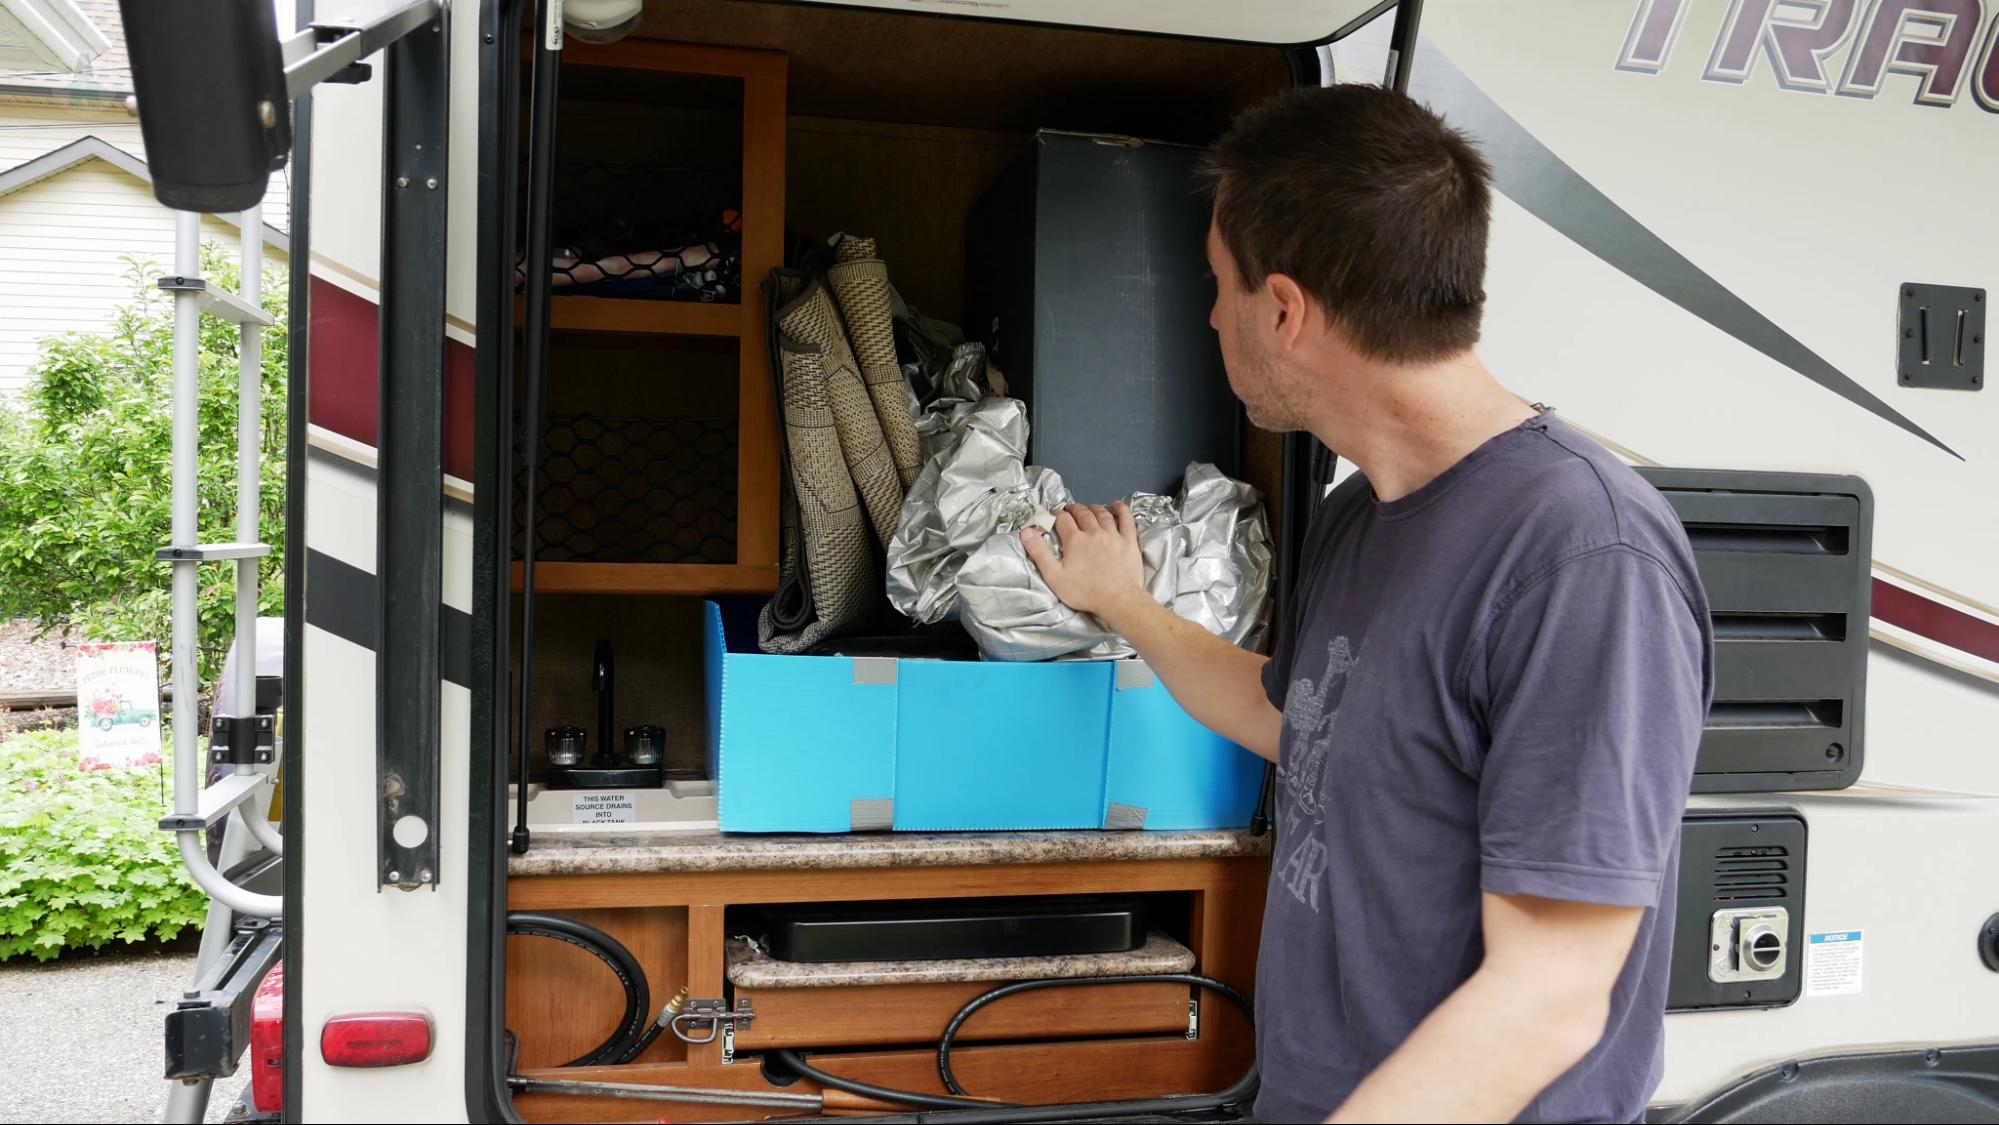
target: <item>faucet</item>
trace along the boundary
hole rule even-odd
[[[598,698],[598,734],[597,747],[591,763],[594,768],[612,768],[617,764],[613,747],[614,679],[612,649],[608,638],[595,641],[592,676],[592,687]]]

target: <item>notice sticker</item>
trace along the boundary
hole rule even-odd
[[[636,802],[635,793],[628,791],[578,793],[574,796],[572,807],[572,824],[631,823],[636,821]]]
[[[1809,934],[1805,967],[1805,996],[1855,995],[1862,991],[1863,931],[1853,930]]]

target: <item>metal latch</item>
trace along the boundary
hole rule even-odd
[[[1199,1039],[1199,999],[1189,999],[1188,1004],[1188,1024],[1185,1038],[1190,1041]]]
[[[748,1027],[754,1018],[751,1000],[745,997],[737,1001],[732,1010],[728,1001],[719,999],[689,999],[680,1013],[672,1016],[669,1027],[678,1038],[691,1045],[704,1045],[722,1039],[724,1063],[733,1062],[735,1030],[739,1027]],[[704,1037],[696,1037],[689,1030],[707,1032]]]

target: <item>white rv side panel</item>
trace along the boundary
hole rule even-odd
[[[1782,800],[1750,797],[1701,804],[1795,808],[1807,820],[1808,852],[1804,933],[1862,933],[1858,990],[1806,996],[1780,1009],[1692,1012],[1667,1017],[1666,1076],[1653,1101],[1661,1105],[1684,1105],[1760,1069],[1815,1055],[1991,1042],[1999,1038],[1999,976],[1982,965],[1973,940],[1995,906],[1989,873],[1974,857],[1991,853],[1999,820],[1999,799],[1960,797],[1863,785],[1841,793]],[[1808,944],[1804,968],[1808,983],[1815,973]]]
[[[287,986],[301,990],[303,1104],[310,1120],[465,1121],[463,1086],[467,957],[469,691],[454,683],[443,684],[441,727],[443,759],[439,813],[440,877],[434,890],[406,892],[376,888],[375,765],[375,653],[320,627],[308,625],[304,660],[308,682],[304,926],[288,957]],[[372,573],[375,565],[375,489],[371,473],[325,454],[314,453],[308,462],[308,548],[328,561]],[[328,1067],[316,1051],[319,1030],[331,1016],[358,1011],[426,1011],[435,1026],[433,1055],[420,1065],[379,1070],[345,1070]],[[456,509],[446,515],[444,545],[445,605],[469,610],[470,514]],[[371,613],[372,604],[348,609]]]
[[[304,1019],[289,1032],[303,1038],[300,1097],[307,1121],[464,1121],[468,969],[470,692],[447,678],[441,687],[438,879],[434,889],[409,892],[377,889],[375,653],[309,618],[306,634],[304,918],[288,955],[287,985],[298,990]],[[314,93],[311,265],[317,295],[354,296],[379,304],[382,194],[382,58],[374,56],[375,77],[360,86],[322,86]],[[463,3],[451,13],[451,91],[447,192],[447,333],[453,349],[472,343],[477,237],[478,11]],[[370,408],[342,413],[330,442],[354,448],[351,458],[313,450],[307,468],[307,546],[326,568],[345,567],[375,575],[377,515]],[[377,1070],[330,1069],[317,1052],[319,1031],[330,1016],[373,1010],[426,1012],[434,1025],[433,1055],[419,1065]],[[470,612],[472,579],[471,510],[460,501],[445,506],[442,609]],[[345,351],[313,341],[313,355],[339,355],[338,370],[313,369],[315,382],[372,395],[372,343]],[[320,0],[319,16],[334,19],[372,6],[364,0]],[[373,317],[355,318],[350,297],[332,334],[367,332]],[[371,602],[343,607],[348,616],[375,612]]]
[[[1781,89],[1760,46],[1746,81],[1714,81],[1703,76],[1732,6],[1722,0],[1686,0],[1673,50],[1657,74],[1616,67],[1640,0],[1543,0],[1508,5],[1445,0],[1427,5],[1411,93],[1464,120],[1456,92],[1438,81],[1438,55],[1589,184],[1725,288],[1957,456],[1831,391],[1653,291],[1510,201],[1499,203],[1492,235],[1484,357],[1504,381],[1657,463],[1701,467],[1858,472],[1876,493],[1875,557],[1964,598],[1999,605],[1999,503],[1999,392],[1916,389],[1899,385],[1895,360],[1898,289],[1905,281],[1999,288],[1999,226],[1990,209],[1991,184],[1999,183],[1999,118],[1965,91],[1949,106],[1917,104],[1918,76],[1890,73],[1874,97]],[[1823,65],[1830,74],[1850,51],[1856,29]],[[1980,64],[1983,31],[1972,44],[1967,70]]]

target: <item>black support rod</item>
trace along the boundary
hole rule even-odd
[[[1407,92],[1422,11],[1422,0],[1400,0],[1395,11],[1395,19],[1391,34],[1392,64],[1391,85],[1399,94]]]
[[[537,7],[536,46],[531,81],[527,244],[524,262],[526,301],[524,332],[526,402],[522,425],[525,468],[522,629],[516,824],[511,837],[511,851],[521,855],[529,849],[528,808],[529,769],[533,734],[532,701],[536,619],[535,586],[537,530],[537,497],[548,361],[552,255],[550,231],[560,58],[560,7],[556,0],[540,0]]]

